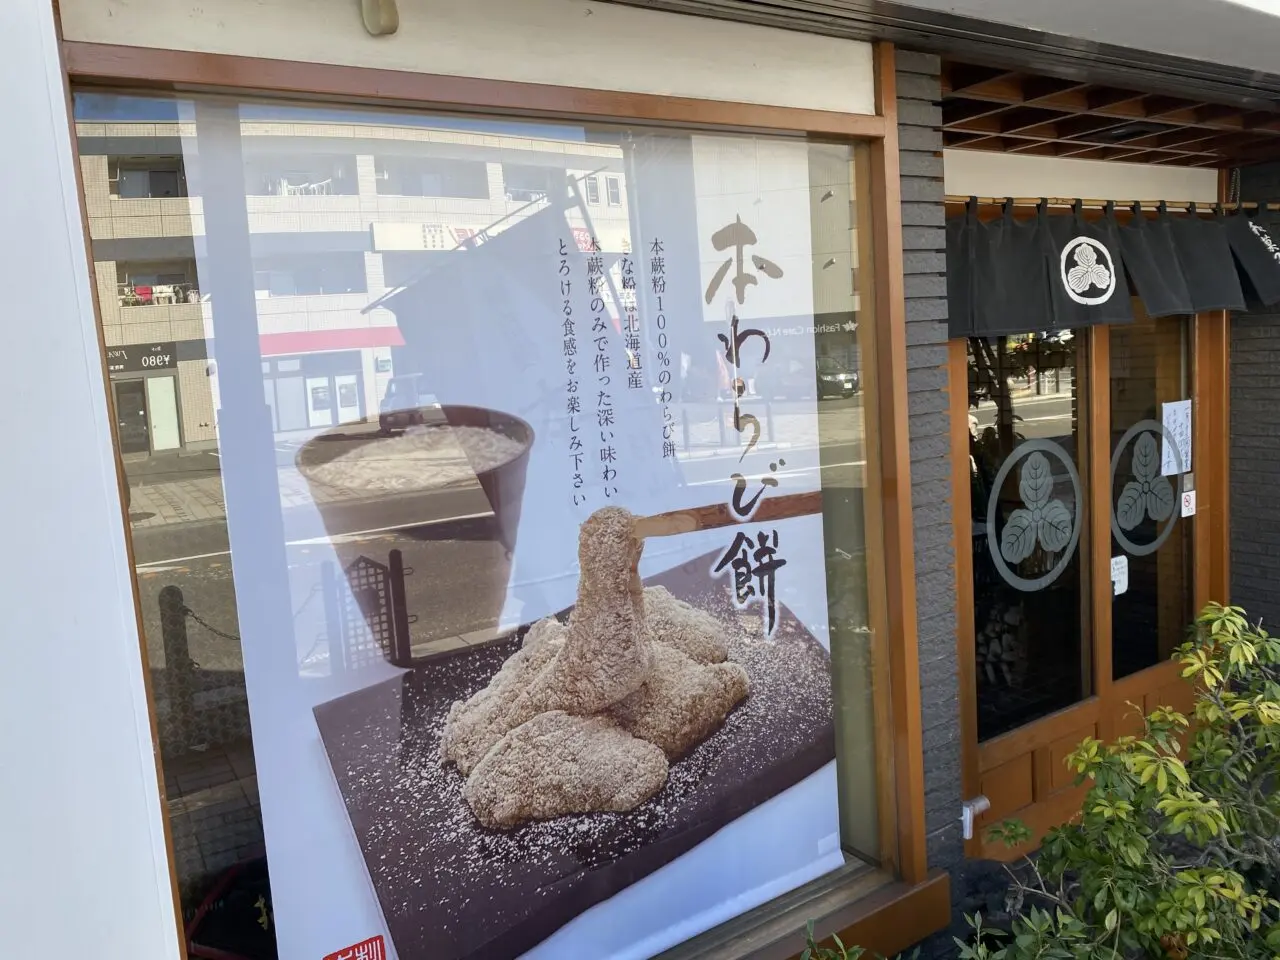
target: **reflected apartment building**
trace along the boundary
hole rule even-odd
[[[629,253],[624,159],[618,146],[538,137],[536,129],[514,128],[510,136],[469,131],[464,122],[435,121],[433,125],[388,125],[385,112],[367,124],[286,121],[243,119],[244,171],[264,392],[278,437],[376,417],[396,369],[396,348],[403,343],[391,312],[377,305],[385,295],[437,264],[446,252],[481,242],[543,208],[547,194],[572,179],[581,203],[567,215],[582,250],[595,240],[605,252]],[[195,135],[195,121],[177,117],[152,123],[113,122],[109,100],[100,119],[82,107],[76,125],[89,228],[120,447],[127,458],[215,449],[218,396],[214,302],[200,287],[204,213],[196,172],[186,169]]]

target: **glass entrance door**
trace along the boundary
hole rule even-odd
[[[307,377],[306,382],[308,401],[308,423],[310,427],[319,427],[330,426],[334,424],[332,377]]]
[[[114,380],[113,384],[117,430],[121,452],[125,454],[150,452],[150,444],[148,415],[144,380]]]
[[[1081,552],[1087,542],[1083,462],[1087,455],[1085,349],[1083,339],[1069,333],[969,339],[969,410],[974,624],[978,738],[983,742],[1079,702],[1091,693],[1091,656],[1087,578]]]
[[[1167,661],[1184,638],[1193,614],[1192,516],[1183,517],[1183,492],[1195,489],[1192,456],[1188,317],[1147,318],[1135,300],[1135,323],[1110,330],[1110,373],[1112,557],[1126,569],[1123,583],[1115,589],[1112,605],[1112,670],[1115,681]]]
[[[361,416],[361,405],[360,401],[358,377],[353,374],[343,374],[335,378],[339,423],[351,423],[359,420]]]
[[[955,518],[965,797],[991,801],[967,847],[968,855],[1007,860],[1029,851],[987,841],[986,828],[1011,816],[1024,822],[1036,838],[1077,813],[1084,794],[1064,760],[1086,736],[1106,741],[1143,730],[1144,717],[1160,706],[1186,711],[1192,695],[1172,658],[1200,604],[1226,596],[1225,541],[1214,543],[1214,510],[1220,517],[1228,479],[1220,461],[1227,431],[1224,403],[1217,398],[1225,361],[1224,316],[1148,318],[1135,300],[1133,321],[1084,331],[954,340],[950,352],[950,379],[969,388],[952,395],[953,497],[971,508]]]

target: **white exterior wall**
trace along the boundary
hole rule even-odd
[[[0,192],[0,255],[16,275],[41,280],[11,285],[8,314],[40,321],[9,324],[6,336],[14,356],[47,360],[13,364],[8,376],[10,394],[21,400],[0,412],[6,469],[0,472],[6,549],[0,557],[5,613],[5,665],[0,677],[0,750],[6,787],[0,794],[0,923],[7,953],[17,956],[110,960],[177,957],[179,949],[129,564],[85,247],[54,24],[49,0],[10,0],[0,5],[0,29],[9,47],[0,63],[7,121],[21,132],[21,146],[0,154],[0,179],[11,187]]]
[[[207,445],[216,441],[215,418],[209,375],[210,360],[184,360],[177,363],[177,374],[179,379],[180,405],[184,441],[189,446],[193,444]]]
[[[945,192],[950,195],[1029,198],[1042,197],[1073,198],[1122,201],[1193,201],[1213,204],[1217,199],[1217,171],[1213,169],[1113,162],[999,153],[976,150],[949,149],[943,151]]]
[[[65,39],[401,70],[436,74],[872,114],[875,106],[871,47],[864,43],[580,0],[400,0],[398,33],[377,39],[364,32],[354,0],[133,0],[61,0]]]

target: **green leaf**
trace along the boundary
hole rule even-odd
[[[1104,927],[1109,932],[1114,931],[1118,923],[1119,916],[1117,909],[1113,908],[1107,914],[1104,921]]]

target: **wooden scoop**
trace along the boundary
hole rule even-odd
[[[669,536],[734,525],[745,522],[768,522],[822,512],[822,496],[820,492],[805,493],[765,498],[749,521],[742,521],[732,512],[727,504],[716,504],[636,518],[634,535],[641,540],[651,537]]]
[[[635,525],[635,534],[638,539],[645,539],[650,537],[669,536],[696,531],[700,527],[694,510],[688,511],[677,511],[637,518]]]

